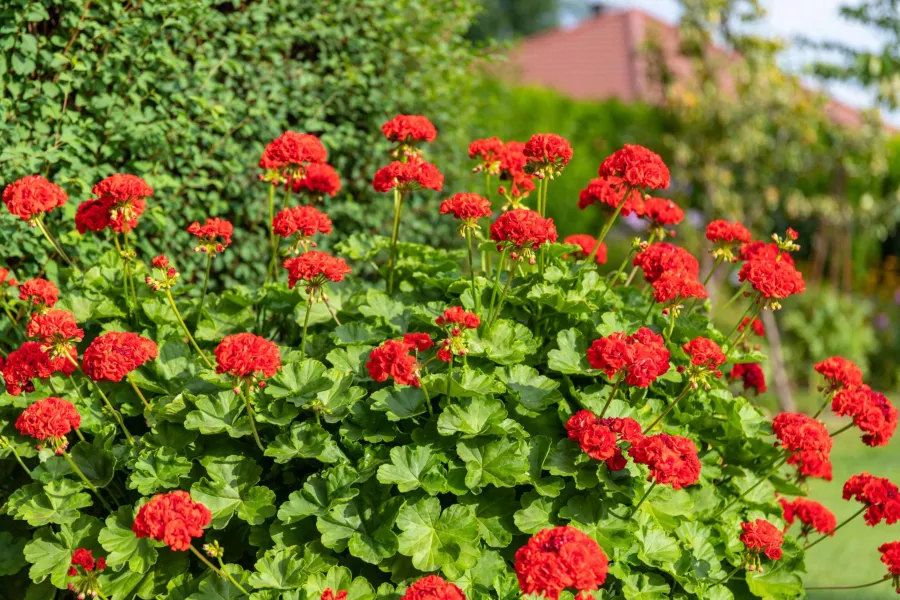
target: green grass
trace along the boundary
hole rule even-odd
[[[886,575],[886,568],[880,561],[880,554],[877,549],[884,542],[900,540],[900,525],[888,526],[883,523],[875,527],[866,526],[861,515],[834,535],[808,551],[806,563],[808,573],[804,580],[807,585],[816,586],[863,584],[874,581]],[[900,479],[900,462],[897,458],[900,442],[896,436],[887,447],[871,448],[862,443],[855,429],[851,429],[836,438],[832,454],[833,482],[818,481],[812,482],[810,498],[817,500],[834,512],[839,524],[862,507],[854,501],[846,501],[841,498],[843,484],[850,475],[866,471],[878,476],[886,477],[897,483]],[[808,597],[813,600],[834,600],[850,598],[857,600],[878,600],[898,597],[890,582],[869,588],[855,590],[811,591]],[[796,523],[791,532],[797,533]]]

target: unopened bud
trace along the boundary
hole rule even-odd
[[[260,381],[258,385],[260,389],[265,388],[266,386],[266,382],[264,381]]]
[[[233,391],[235,395],[240,395],[241,391],[239,387],[235,387],[234,389],[233,387]]]

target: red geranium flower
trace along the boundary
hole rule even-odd
[[[474,329],[480,326],[480,319],[476,314],[466,311],[461,306],[454,306],[444,310],[442,315],[436,318],[435,324],[440,327],[461,327],[469,329]]]
[[[191,545],[192,538],[203,536],[203,528],[211,524],[212,516],[208,508],[201,503],[193,501],[188,492],[177,490],[172,492],[153,496],[147,503],[140,507],[133,523],[132,530],[138,538],[148,537],[163,542],[173,550],[186,551]]]
[[[443,342],[437,354],[438,359],[449,363],[454,355],[462,356],[468,353],[464,332],[468,329],[475,329],[480,326],[480,318],[474,313],[466,311],[459,305],[445,309],[442,315],[435,319],[435,324],[447,331],[448,336]]]
[[[693,441],[687,438],[662,433],[642,438],[632,445],[629,452],[635,462],[647,465],[649,469],[648,481],[670,485],[675,491],[694,484],[699,480],[701,467],[696,446]]]
[[[849,477],[843,488],[843,499],[848,500],[853,499],[867,506],[864,518],[868,525],[875,526],[883,520],[890,525],[900,520],[900,492],[897,487],[886,478],[875,477],[866,472]]]
[[[19,416],[15,424],[16,429],[23,435],[27,435],[39,441],[50,440],[54,445],[57,454],[61,454],[67,445],[65,437],[71,431],[80,427],[81,419],[76,408],[69,402],[61,398],[49,397],[36,402],[24,410]]]
[[[371,351],[366,366],[370,376],[375,381],[382,382],[391,376],[398,384],[419,387],[418,366],[415,357],[409,353],[416,346],[405,341],[387,340],[380,346]]]
[[[696,258],[683,248],[666,243],[654,243],[637,253],[632,264],[642,269],[646,281],[651,284],[661,277],[663,273],[670,271],[683,272],[695,279],[699,278],[699,263]]]
[[[654,299],[658,303],[677,303],[681,300],[691,298],[707,298],[708,294],[703,284],[691,272],[684,270],[670,270],[663,273],[652,283]]]
[[[666,349],[662,336],[647,328],[642,328],[629,337],[620,331],[594,341],[587,351],[587,359],[593,368],[603,370],[610,380],[621,370],[625,371],[625,383],[639,387],[647,387],[660,376],[668,372],[670,352]]]
[[[751,233],[743,224],[736,222],[730,222],[723,220],[714,220],[707,225],[706,232],[706,238],[710,241],[717,244],[732,245],[740,243],[742,244],[751,242]]]
[[[577,442],[583,451],[592,458],[606,462],[608,468],[613,471],[620,470],[625,467],[625,459],[617,445],[618,441],[625,441],[632,444],[636,443],[643,438],[640,425],[631,418],[610,418],[598,419],[592,412],[582,409],[570,417],[565,426],[568,432],[569,438]]]
[[[803,477],[809,477],[822,479],[826,481],[832,481],[832,466],[828,454],[820,451],[801,451],[791,454],[786,464],[798,466],[798,473]]]
[[[119,382],[132,371],[158,356],[158,348],[156,343],[151,340],[130,332],[109,332],[99,336],[93,340],[84,352],[82,360],[82,367],[85,373],[95,381],[106,381]]]
[[[23,391],[30,392],[35,389],[31,381],[35,378],[45,379],[57,372],[61,372],[68,377],[75,370],[76,365],[63,355],[53,359],[49,353],[42,349],[42,343],[36,342],[24,342],[20,348],[10,353],[3,367],[3,376],[7,392],[14,396],[20,395]],[[72,346],[70,356],[73,360],[77,360],[77,350]]]
[[[6,187],[2,194],[2,199],[10,213],[24,220],[28,221],[65,204],[68,198],[67,194],[58,186],[48,181],[39,175],[30,175],[19,179]]]
[[[0,267],[0,285],[6,285],[10,287],[14,287],[18,286],[18,284],[14,277],[10,277],[11,272],[7,268]],[[0,290],[0,295],[2,295],[4,291]]]
[[[881,545],[878,549],[882,555],[881,560],[888,568],[890,574],[894,577],[900,576],[900,542],[892,542]]]
[[[416,156],[410,156],[408,162],[394,161],[377,171],[373,180],[373,188],[378,192],[388,192],[396,187],[403,193],[423,188],[441,191],[444,178],[436,166]]]
[[[872,391],[868,385],[853,385],[838,390],[834,395],[832,402],[832,409],[837,416],[853,416],[854,423],[864,432],[863,443],[873,447],[887,445],[898,425],[898,410],[883,394]]]
[[[201,239],[200,246],[194,248],[195,251],[210,253],[220,252],[231,243],[231,238],[233,234],[233,227],[232,223],[226,220],[213,217],[207,219],[204,225],[201,226],[199,222],[194,222],[188,226],[187,232]]]
[[[484,139],[478,139],[471,142],[468,148],[469,159],[479,158],[480,164],[472,170],[478,172],[485,171],[491,175],[499,175],[501,155],[504,151],[505,145],[501,139],[494,137]]]
[[[434,343],[430,335],[426,333],[408,333],[403,335],[403,342],[411,348],[415,348],[416,351],[423,352],[433,347]]]
[[[336,595],[331,588],[326,588],[320,596],[320,600],[346,600],[348,595],[348,591],[344,590],[339,590]]]
[[[754,241],[742,245],[739,250],[739,259],[744,261],[757,260],[770,260],[785,261],[792,265],[794,264],[793,259],[789,253],[784,251],[775,243],[768,243],[761,241]]]
[[[742,532],[740,539],[744,544],[749,552],[757,558],[762,552],[771,560],[779,560],[782,556],[783,533],[771,523],[763,519],[757,519],[751,523],[741,523]]]
[[[33,314],[27,328],[27,334],[29,338],[35,338],[46,346],[53,348],[67,348],[73,344],[80,342],[84,336],[84,331],[78,326],[73,314],[67,310],[53,309],[41,314]]]
[[[259,168],[269,170],[281,170],[287,168],[297,171],[309,163],[325,163],[327,159],[327,151],[317,136],[309,134],[287,131],[267,145],[259,162]]]
[[[465,221],[474,222],[481,218],[491,216],[493,213],[489,199],[473,193],[458,193],[448,199],[443,201],[440,206],[439,214],[453,214],[455,218]]]
[[[805,290],[805,283],[801,273],[788,261],[763,258],[749,260],[740,268],[739,277],[740,282],[748,281],[761,297],[769,300],[780,300],[796,294],[802,294]]]
[[[497,248],[500,252],[507,248],[511,248],[510,257],[514,260],[523,260],[527,257],[530,261],[534,261],[533,251],[539,248],[543,244],[556,242],[558,235],[552,219],[541,217],[538,212],[527,209],[515,209],[502,214],[492,225],[490,229],[490,236],[493,241],[498,242]]]
[[[306,191],[314,197],[323,197],[326,195],[333,197],[341,190],[341,183],[340,178],[337,172],[332,166],[322,163],[313,163],[306,166],[301,177],[293,178],[293,192],[300,192]]]
[[[95,232],[102,231],[110,226],[110,212],[105,202],[100,200],[92,199],[84,202],[77,207],[75,218],[76,228],[80,234],[84,234],[89,230]]]
[[[749,325],[756,336],[765,336],[765,328],[763,323],[760,319],[755,318],[751,321],[750,316],[744,317],[738,327],[738,331],[743,331]]]
[[[85,573],[90,573],[95,571],[99,572],[106,568],[106,560],[102,557],[95,560],[91,550],[83,548],[76,548],[73,553],[69,569],[67,575],[71,577],[78,575],[78,571],[77,567],[81,567]]]
[[[559,173],[566,164],[571,160],[573,153],[571,146],[565,138],[556,134],[551,133],[547,134],[533,134],[524,147],[523,152],[529,163],[539,172],[549,169],[545,175],[551,176]]]
[[[668,188],[670,181],[670,174],[667,167],[659,155],[639,145],[625,144],[624,147],[605,159],[599,167],[598,173],[601,177],[616,176],[622,178],[626,184],[632,188],[642,188],[655,189]]]
[[[393,142],[410,143],[419,141],[432,142],[436,139],[437,131],[435,127],[427,117],[419,115],[405,115],[401,114],[394,117],[382,125],[382,132],[388,140]]]
[[[588,258],[593,251],[597,243],[596,239],[592,236],[588,234],[575,234],[565,237],[562,243],[580,246],[581,250],[571,256],[583,259]],[[598,264],[605,264],[607,261],[607,247],[602,241],[596,254],[595,261]]]
[[[798,518],[803,525],[801,537],[806,537],[814,530],[823,534],[834,535],[834,530],[836,526],[836,519],[833,513],[818,502],[801,497],[789,502],[782,498],[778,498],[784,509],[784,517],[789,527]]]
[[[631,189],[618,177],[602,177],[591,179],[587,187],[580,191],[578,205],[579,209],[583,210],[594,203],[598,204],[608,212],[612,212],[624,202],[620,214],[626,217],[635,212],[640,213],[643,205],[643,200],[639,190]]]
[[[128,174],[114,174],[101,181],[92,188],[92,192],[108,211],[109,225],[115,232],[128,232],[136,227],[138,218],[142,215],[146,208],[146,198],[153,196],[153,189],[140,177]]]
[[[39,309],[51,308],[55,305],[59,298],[59,290],[53,282],[40,278],[36,278],[23,282],[19,287],[19,299],[37,305]]]
[[[717,371],[719,366],[725,363],[727,359],[720,346],[714,341],[704,337],[697,337],[683,345],[682,349],[689,355],[692,364],[713,371]]]
[[[774,418],[772,426],[775,435],[782,446],[788,451],[818,451],[827,452],[831,449],[833,442],[824,424],[813,418],[800,413],[781,413]]]
[[[274,376],[281,367],[280,352],[278,346],[262,337],[249,333],[241,333],[226,336],[219,344],[214,351],[217,363],[216,373],[228,373],[237,378],[266,378]]]
[[[735,364],[728,374],[729,378],[742,380],[744,390],[754,389],[757,394],[763,394],[767,389],[764,373],[759,365],[754,363],[740,364]]]
[[[814,366],[815,371],[824,376],[829,387],[829,390],[835,390],[846,387],[862,385],[863,379],[863,375],[861,369],[848,359],[838,356],[834,356],[828,358]]]
[[[460,588],[453,584],[436,575],[429,575],[417,581],[408,587],[400,600],[465,600],[465,596]]]
[[[335,257],[325,252],[311,250],[299,256],[286,259],[283,264],[284,268],[288,270],[289,278],[289,288],[293,289],[298,281],[306,281],[308,287],[319,287],[329,280],[335,282],[343,281],[344,275],[351,272],[350,268],[342,258]]]
[[[656,226],[677,225],[684,219],[684,211],[676,204],[672,200],[652,197],[644,200],[638,211],[639,216],[647,219],[651,224]]]
[[[544,529],[531,537],[527,544],[516,551],[514,568],[523,594],[535,594],[542,595],[552,600],[557,600],[561,591],[568,589],[580,592],[588,592],[599,589],[605,581],[608,571],[608,559],[599,544],[581,531],[571,526]]]
[[[273,226],[274,232],[284,238],[288,238],[297,235],[296,252],[300,248],[315,247],[316,243],[309,239],[317,233],[328,234],[332,232],[332,221],[326,214],[311,206],[299,206],[285,209],[279,212],[273,220]]]

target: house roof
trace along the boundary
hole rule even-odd
[[[665,58],[667,67],[676,78],[689,78],[692,72],[690,60],[678,52],[678,28],[637,9],[622,10],[605,10],[572,28],[553,28],[524,39],[510,53],[506,75],[520,83],[554,89],[574,99],[599,100],[615,98],[625,102],[642,101],[656,104],[664,100],[661,91],[650,71],[643,44],[651,39],[658,44]],[[838,124],[852,127],[862,124],[860,110],[830,98],[826,105],[826,113]],[[728,50],[717,47],[712,50],[727,56]]]

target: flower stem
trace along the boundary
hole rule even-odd
[[[732,304],[740,297],[743,295],[746,289],[747,285],[745,282],[721,309],[726,309]]]
[[[399,226],[403,203],[403,194],[396,186],[394,189],[394,216],[391,240],[389,269],[388,274],[388,294],[393,293],[393,281],[396,259],[396,246],[399,233]]]
[[[718,256],[716,259],[710,271],[706,277],[703,282],[703,286],[705,287],[711,279],[713,275],[716,271],[722,261],[722,256]]]
[[[118,253],[119,253],[122,264],[123,295],[128,312],[131,313],[131,304],[129,287],[128,282],[128,272],[129,270],[122,247],[119,242],[118,235],[114,233],[113,238]]]
[[[488,329],[497,319],[501,312],[503,304],[508,293],[514,276],[514,272],[515,262],[510,269],[508,278],[498,301],[496,309],[492,314],[488,324]]]
[[[449,400],[451,397],[451,385],[453,381],[453,356],[451,353],[451,358],[448,367],[448,371],[446,391],[445,395],[446,395]]]
[[[634,253],[633,247],[628,253],[611,279],[610,284],[607,289],[610,287],[615,287],[619,282],[619,280]],[[605,290],[604,293],[605,296]]]
[[[760,305],[750,318],[746,327],[741,331],[739,336],[734,342],[729,349],[728,354],[729,358],[732,351],[737,348],[747,335],[752,328],[752,322],[756,319],[763,309],[763,305]],[[731,334],[729,334],[730,339]]]
[[[652,313],[655,306],[655,300],[651,300],[648,309],[643,318],[641,322],[643,324],[641,325],[646,325],[648,320],[650,317]]]
[[[431,405],[431,399],[429,395],[425,385],[420,380],[420,388],[425,396],[426,402],[426,406],[430,417],[433,417],[434,413],[433,414],[433,409]]]
[[[265,452],[265,449],[261,442],[257,429],[255,421],[253,408],[249,396],[249,390],[241,389],[241,395],[244,401],[246,407],[253,436],[257,446],[261,451]]]
[[[270,242],[272,255],[267,272],[266,284],[273,275],[276,267],[278,250],[278,242],[274,228],[275,208],[274,200],[276,183],[272,182],[270,186],[268,204]]]
[[[685,397],[692,388],[692,386],[689,381],[681,393],[649,426],[645,428],[642,434],[646,436],[656,425],[660,423],[667,414],[677,405],[679,401]]]
[[[852,422],[847,425],[829,434],[832,438],[836,437],[838,435],[854,426],[855,422]]]
[[[761,478],[753,485],[730,502],[716,514],[713,518],[716,518],[728,510],[733,505],[759,486],[777,472],[777,471],[787,460],[787,455],[777,462],[765,477]]]
[[[221,571],[227,579],[245,595],[249,595],[249,593],[228,573],[223,562],[221,558],[217,556],[217,561],[219,565]]]
[[[597,239],[597,242],[588,259],[588,264],[594,264],[598,250],[609,231],[622,210],[626,201],[627,195],[632,191],[628,189],[625,196],[611,217],[605,223]]]
[[[835,391],[830,395],[826,395],[825,401],[823,403],[816,412],[813,416],[813,418],[818,418],[821,413],[832,403],[834,397]]]
[[[805,590],[845,590],[866,588],[880,584],[891,579],[890,575],[881,579],[865,584],[849,586],[805,586]]]
[[[34,219],[34,221],[46,240],[50,243],[53,248],[64,260],[70,267],[74,269],[76,268],[74,264],[46,227],[45,223],[43,221],[43,214]]]
[[[183,319],[178,309],[170,290],[166,289],[165,292],[168,300],[178,321],[185,332],[189,341],[205,364],[210,368],[215,368],[199,347]]]
[[[713,583],[713,585],[721,585],[726,583],[738,572],[745,566],[742,564],[736,567],[729,573],[723,578]]]
[[[331,315],[333,319],[338,326],[341,326],[341,323],[336,315],[336,313],[331,306],[329,301],[323,294],[322,299],[327,309]]]
[[[310,294],[307,303],[305,314],[301,344],[300,351],[300,363],[302,363],[304,359],[305,355],[305,348],[307,336],[308,324],[310,314],[313,300],[312,294]]]
[[[629,275],[624,284],[626,287],[630,285],[636,274],[639,267],[635,264],[629,274]],[[651,232],[647,242],[648,246],[654,243],[658,231],[654,230]]]
[[[615,383],[609,395],[599,416],[602,419],[605,415],[612,401],[617,393],[624,376],[623,374],[620,374]]]
[[[202,317],[202,313],[205,301],[205,298],[207,294],[208,284],[210,276],[212,259],[212,253],[207,252],[207,262],[204,281],[199,305],[198,306],[196,318],[196,326],[199,326],[199,323]]]
[[[22,459],[14,447],[10,443],[9,448],[18,463],[27,474],[31,478],[33,478],[32,472],[30,470],[24,463]]]
[[[98,382],[87,376],[72,356],[67,353],[64,353],[68,360],[92,382],[100,395],[106,407],[110,411],[122,430],[129,445],[133,447],[135,445],[132,436],[125,425],[120,413],[114,408],[100,386]]]
[[[10,320],[12,324],[14,329],[18,327],[18,321],[12,313],[9,308],[5,294],[2,294],[2,302],[4,311]]]
[[[658,483],[655,480],[647,490],[641,498],[638,503],[633,509],[631,513],[630,517],[633,517],[641,506],[645,501]]]
[[[503,271],[503,266],[506,255],[507,249],[504,248],[501,255],[492,291],[491,304],[487,315],[492,315],[494,308],[497,296],[497,292],[500,287],[500,278]]]
[[[86,442],[86,440],[79,428],[75,428],[74,430],[78,438],[82,441]]]
[[[805,545],[803,550],[807,550],[813,547],[825,539],[832,536],[836,532],[861,514],[866,511],[868,507],[865,506],[842,522],[829,532],[812,542]]]
[[[475,268],[473,256],[472,231],[468,228],[466,231],[466,237],[468,249],[468,256],[470,273],[471,289],[476,308],[476,314],[480,312],[480,297],[476,294],[475,273]]]
[[[131,296],[134,299],[135,311],[138,307],[138,303],[135,285],[131,268],[131,253],[128,238],[128,229],[127,224],[123,228],[123,243],[125,255],[124,262],[127,281],[127,285],[130,286]]]
[[[152,412],[152,408],[151,406],[135,382],[130,372],[125,376],[130,384],[143,403],[148,412]]]
[[[62,454],[73,470],[91,490],[95,495],[107,511],[111,513],[114,512],[110,505],[108,503],[100,494],[98,490],[83,473],[72,459],[68,452],[63,449]]]
[[[203,563],[219,576],[226,578],[244,594],[249,596],[249,593],[228,574],[224,569],[220,569],[215,566],[199,551],[191,544],[189,548]]]

